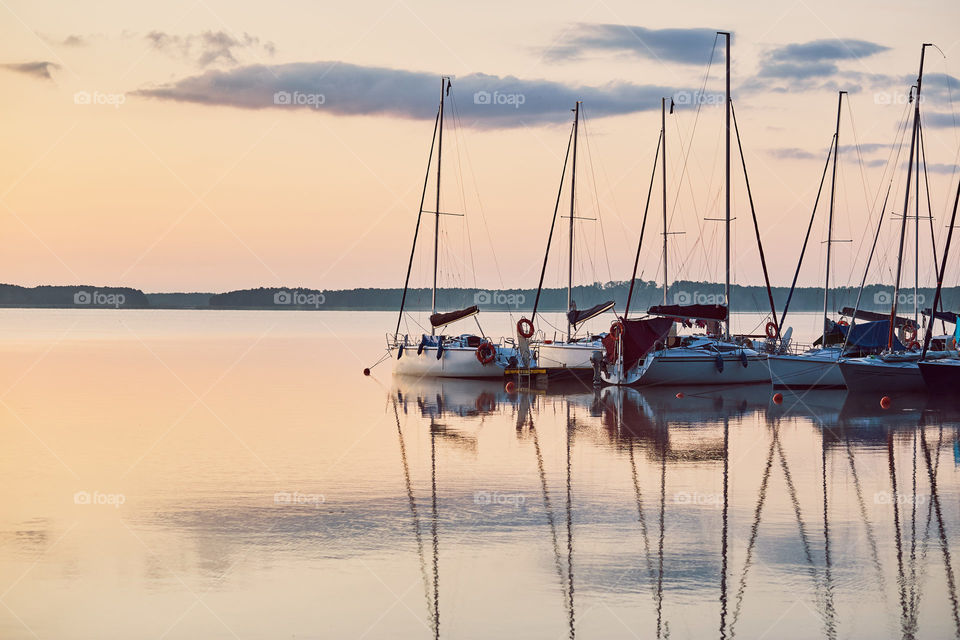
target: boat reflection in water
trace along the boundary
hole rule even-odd
[[[956,580],[950,551],[957,541],[958,470],[951,462],[960,410],[902,399],[895,410],[883,412],[850,400],[843,391],[791,392],[774,404],[769,387],[699,388],[687,395],[654,389],[594,388],[575,382],[563,388],[507,393],[500,385],[396,379],[392,394],[409,505],[410,535],[420,566],[426,607],[418,612],[434,637],[512,633],[529,637],[785,637],[943,637],[960,635]],[[413,461],[429,458],[429,483],[417,481]],[[498,611],[496,622],[487,619],[471,604]],[[470,456],[458,455],[468,440]]]

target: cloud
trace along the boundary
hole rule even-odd
[[[140,89],[135,95],[167,100],[208,105],[220,105],[251,109],[305,109],[340,115],[381,115],[414,119],[431,119],[435,116],[440,87],[438,74],[362,66],[339,62],[313,62],[275,65],[251,65],[228,70],[212,70],[164,85]],[[674,89],[659,86],[611,83],[600,86],[570,86],[546,80],[522,80],[515,77],[476,73],[453,79],[455,106],[464,125],[479,127],[508,127],[568,120],[575,100],[582,100],[587,114],[597,116],[623,114],[659,108],[660,97],[673,95]]]
[[[261,41],[258,37],[245,33],[240,37],[236,37],[224,31],[209,31],[184,36],[170,34],[159,31],[151,31],[143,37],[156,49],[188,61],[195,65],[203,68],[211,66],[232,66],[240,63],[241,52],[248,51],[256,58],[262,55],[272,57],[276,50],[272,42]]]
[[[868,57],[886,51],[889,47],[868,41],[851,39],[830,39],[783,45],[766,52],[761,58],[757,73],[742,84],[740,90],[748,92],[761,91],[779,93],[814,90],[845,90],[851,93],[858,93],[865,86],[887,85],[894,78],[885,74],[841,69],[839,63]]]
[[[58,69],[59,65],[49,61],[32,61],[34,62],[0,64],[0,68],[32,76],[39,79],[52,80],[51,69]]]
[[[931,112],[927,111],[922,113],[922,123],[924,127],[941,128],[951,128],[960,124],[960,116],[952,113],[936,112]]]
[[[769,53],[769,61],[794,63],[801,62],[817,62],[859,59],[867,57],[889,50],[889,47],[868,41],[851,39],[822,39],[803,43],[794,43],[776,48]]]
[[[716,30],[707,28],[679,28],[653,29],[637,26],[606,24],[581,24],[576,27],[579,33],[562,45],[549,48],[545,57],[556,60],[579,58],[587,53],[608,52],[624,53],[642,58],[690,64],[704,64],[709,60],[716,37]],[[718,49],[717,58],[723,60],[723,51]]]
[[[772,156],[779,159],[799,159],[804,160],[818,158],[818,155],[806,150],[793,147],[795,148],[782,148],[770,149],[766,152]]]

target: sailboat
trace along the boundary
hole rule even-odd
[[[453,337],[437,333],[452,324],[478,315],[480,309],[475,305],[462,309],[438,313],[437,288],[438,260],[440,237],[440,215],[459,215],[441,211],[441,178],[445,100],[453,86],[449,78],[443,76],[439,104],[416,225],[396,328],[393,333],[387,335],[387,349],[394,362],[394,374],[435,377],[480,378],[502,378],[506,366],[517,366],[517,353],[514,347],[502,341],[497,343],[485,336],[477,320],[480,335],[465,333]],[[424,213],[434,215],[434,231],[430,333],[415,337],[400,332],[421,222]],[[436,146],[436,198],[434,211],[425,211],[424,207],[433,156],[434,146]]]
[[[951,358],[932,360],[926,359],[932,338],[933,328],[938,315],[937,311],[941,298],[941,294],[953,232],[956,222],[957,207],[960,202],[960,183],[958,187],[950,223],[936,290],[932,306],[930,310],[930,322],[927,328],[920,360],[918,364],[922,378],[930,391],[938,394],[954,392],[960,388],[960,359],[957,354],[958,340],[960,333],[960,319],[956,313],[943,314],[952,317],[952,321],[955,325],[955,332],[946,346],[949,347],[952,341]]]
[[[749,341],[732,338],[729,318],[731,237],[730,172],[732,104],[730,94],[730,33],[718,32],[726,38],[726,155],[725,276],[724,305],[682,304],[666,304],[649,307],[646,318],[630,320],[628,314],[643,238],[643,224],[625,313],[607,342],[607,360],[601,371],[601,378],[606,384],[627,385],[678,384],[688,385],[757,383],[768,382],[770,377],[766,354],[754,349]],[[687,324],[697,323],[707,329],[706,335],[668,336],[675,321]],[[761,261],[771,305],[771,312],[776,318],[755,212],[754,221]],[[666,149],[665,99],[662,105],[661,149]],[[664,159],[664,248],[666,248],[666,164]],[[664,249],[664,292],[667,288],[666,253]],[[741,158],[745,165],[741,148]]]
[[[919,166],[921,137],[920,106],[924,60],[926,48],[933,45],[924,42],[921,49],[920,65],[914,96],[914,114],[908,163],[904,205],[901,223],[896,275],[887,330],[886,350],[881,354],[852,358],[841,358],[838,365],[847,388],[852,392],[871,392],[894,393],[925,391],[927,387],[918,365],[922,355],[929,358],[938,357],[950,357],[948,352],[921,353],[920,345],[916,342],[917,328],[916,317],[912,323],[901,318],[897,314],[904,257],[904,247],[915,158]],[[895,335],[896,327],[900,327],[900,336]],[[902,344],[898,337],[906,339],[907,345]],[[932,320],[928,329],[928,335],[934,324]],[[919,208],[916,220],[919,228]],[[916,179],[919,184],[919,167]],[[916,259],[919,266],[919,254]]]
[[[556,225],[568,160],[572,161],[570,176],[570,206],[569,249],[567,259],[567,334],[565,339],[557,340],[540,339],[535,342],[538,366],[567,370],[574,375],[588,375],[594,370],[590,359],[594,352],[603,349],[602,339],[605,334],[577,336],[577,329],[586,322],[614,308],[612,300],[584,309],[578,309],[573,297],[574,233],[576,219],[577,185],[577,139],[580,127],[580,104],[578,100],[573,109],[573,124],[560,178],[560,185],[547,240],[547,248],[540,273],[540,280],[530,319],[522,318],[517,323],[517,331],[521,341],[534,337],[534,321],[536,317],[550,253],[550,247]]]
[[[819,345],[799,353],[790,353],[790,338],[781,339],[778,351],[767,356],[773,388],[796,389],[844,389],[845,385],[837,363],[844,350],[845,335],[841,332],[847,321],[834,322],[829,317],[830,268],[833,240],[834,212],[842,103],[846,91],[839,91],[836,126],[832,147],[828,155],[828,164],[832,154],[832,170],[827,230],[823,317],[823,333]],[[810,232],[809,226],[793,282],[780,323],[784,321],[796,284]],[[810,223],[811,227],[817,208],[815,204]],[[824,166],[824,177],[828,167]]]
[[[576,336],[577,329],[586,322],[612,309],[615,302],[609,301],[579,311],[573,299],[573,288],[576,206],[577,148],[581,103],[577,101],[574,108],[574,122],[561,176],[561,184],[556,203],[536,297],[530,320],[523,318],[516,325],[521,340],[534,337],[533,321],[536,317],[558,212],[567,159],[572,159],[570,186],[569,235],[567,298],[567,328],[565,340],[551,340],[542,338],[535,343],[538,356],[537,366],[564,369],[575,375],[585,375],[593,373],[591,358],[595,351],[603,350],[602,337],[607,334]]]

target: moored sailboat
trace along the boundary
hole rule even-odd
[[[668,305],[665,295],[664,304],[649,308],[645,319],[628,320],[629,305],[643,238],[646,216],[645,211],[626,311],[618,326],[617,335],[613,336],[616,346],[607,348],[607,360],[600,375],[605,383],[620,385],[659,385],[670,384],[689,385],[762,383],[770,380],[766,354],[755,349],[749,340],[732,336],[729,312],[731,277],[731,204],[730,175],[732,103],[730,93],[730,33],[717,32],[726,38],[725,129],[726,140],[725,227],[725,272],[724,305]],[[704,335],[670,336],[674,321],[686,325],[696,324],[706,329]],[[762,267],[769,295],[770,287],[751,194],[750,199]],[[664,292],[667,288],[666,251],[666,165],[664,161]],[[666,148],[665,101],[662,108],[661,148]],[[740,147],[740,153],[746,176],[745,161]],[[776,317],[771,294],[771,313]]]
[[[394,362],[394,373],[414,376],[472,378],[501,378],[505,367],[517,365],[517,352],[513,345],[501,340],[496,343],[484,335],[477,320],[477,325],[481,335],[465,334],[450,336],[437,333],[452,324],[478,315],[479,311],[477,305],[447,312],[438,312],[437,288],[438,260],[440,236],[440,215],[446,215],[441,209],[441,179],[445,98],[450,92],[452,84],[449,78],[443,77],[441,94],[412,247],[395,331],[387,336],[387,349]],[[422,217],[424,213],[434,215],[431,312],[429,317],[430,333],[415,337],[400,332]],[[434,211],[425,211],[424,206],[435,147],[436,145],[436,198]]]

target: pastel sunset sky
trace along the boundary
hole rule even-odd
[[[911,115],[906,96],[917,75],[922,42],[928,42],[921,107],[931,204],[939,246],[957,185],[960,138],[954,102],[960,100],[960,4],[954,1],[638,2],[622,1],[461,3],[390,0],[356,3],[199,0],[69,2],[2,0],[0,9],[0,281],[9,283],[123,285],[150,291],[216,291],[259,286],[299,286],[325,289],[401,285],[417,213],[443,74],[453,77],[444,136],[442,209],[467,215],[443,219],[442,284],[508,288],[536,286],[576,100],[582,100],[585,122],[579,140],[577,210],[577,229],[577,279],[582,282],[628,279],[659,137],[661,96],[675,99],[675,113],[667,116],[669,229],[671,278],[722,280],[722,225],[706,219],[723,216],[723,53],[715,31],[732,31],[733,98],[772,279],[782,285],[791,280],[836,123],[838,89],[848,91],[841,118],[835,237],[852,241],[836,246],[834,282],[857,284],[886,188],[893,184],[873,282],[888,279],[899,229],[889,212],[902,212],[907,148],[901,128]],[[762,283],[739,156],[733,155],[735,281],[745,284]],[[643,279],[662,279],[660,182],[655,185],[641,266]],[[828,176],[802,284],[822,283]],[[433,222],[422,230],[414,284],[427,286]],[[559,230],[546,284],[562,284],[566,235]],[[921,221],[921,278],[932,279],[928,222]]]

